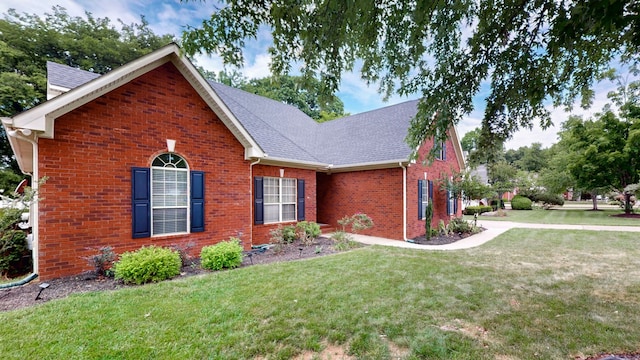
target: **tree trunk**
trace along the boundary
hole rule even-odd
[[[631,198],[631,193],[625,193],[624,196],[625,205],[624,210],[625,208],[625,214],[630,214],[632,213]]]
[[[593,205],[593,209],[591,210],[598,210],[597,201],[597,194],[596,192],[592,192],[591,194]]]

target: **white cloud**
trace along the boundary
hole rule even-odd
[[[269,54],[258,54],[251,58],[245,58],[245,66],[242,70],[243,74],[249,79],[256,78],[262,78],[267,77],[271,75],[270,68],[271,58]]]

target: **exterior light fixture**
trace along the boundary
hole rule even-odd
[[[35,299],[35,300],[39,300],[40,298],[41,293],[47,288],[51,285],[48,283],[41,283],[39,286],[40,290],[37,295]]]

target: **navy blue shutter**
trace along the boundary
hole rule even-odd
[[[451,215],[451,192],[447,190],[447,214],[450,215]]]
[[[264,224],[264,212],[263,189],[263,177],[254,177],[254,224]]]
[[[420,220],[424,218],[425,217],[423,211],[422,201],[423,193],[423,181],[425,180],[418,180],[418,219]]]
[[[191,171],[191,232],[203,232],[205,229],[205,216],[204,205],[205,201],[204,188],[204,172],[200,171]]]
[[[151,236],[151,225],[150,221],[151,217],[150,190],[150,168],[140,168],[132,167],[132,238],[142,238]]]
[[[305,219],[305,180],[303,179],[298,179],[297,182],[297,221],[304,221]]]

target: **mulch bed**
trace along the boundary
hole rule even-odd
[[[424,245],[443,245],[453,243],[460,240],[473,235],[475,235],[471,233],[455,233],[448,235],[442,235],[432,236],[428,241],[424,235],[422,236],[416,237],[412,239],[414,243]],[[484,228],[480,228],[480,231],[484,231]]]
[[[627,214],[623,213],[621,214],[611,215],[612,217],[629,218],[640,219],[640,214],[636,213]]]
[[[70,294],[95,291],[113,290],[130,286],[112,278],[96,276],[94,272],[87,272],[79,275],[55,279],[48,281],[49,287],[43,290],[39,299],[35,299],[39,292],[41,282],[35,281],[25,285],[6,289],[0,289],[0,311],[8,311],[40,304],[52,300],[66,297]],[[278,252],[273,249],[254,250],[246,252],[241,267],[277,262],[288,261],[317,257],[339,252],[334,247],[333,240],[326,237],[320,237],[310,246],[304,246],[298,241],[288,245],[283,250]],[[207,273],[210,271],[201,268],[196,257],[189,265],[182,268],[181,275],[177,278]]]

